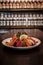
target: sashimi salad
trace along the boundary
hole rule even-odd
[[[11,38],[10,42],[6,42],[7,45],[17,47],[27,47],[35,45],[39,42],[37,41],[28,35],[27,33],[23,32],[18,32],[18,33],[13,35],[12,40]]]

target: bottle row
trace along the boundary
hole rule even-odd
[[[28,1],[30,0],[26,1],[24,0],[18,1],[20,0],[15,1],[15,0],[12,2],[12,0],[9,0],[9,3],[8,1],[4,2],[0,2],[0,9],[4,9],[2,8],[6,9],[7,7],[7,9],[12,8],[12,9],[17,8],[43,8],[43,1]],[[3,1],[4,1],[5,0],[3,0]]]
[[[42,2],[43,0],[0,0],[0,2],[29,2],[27,1],[31,2],[35,2],[34,1],[38,2],[38,1]]]
[[[30,13],[1,13],[0,11],[0,20],[4,19],[5,20],[12,20],[12,19],[20,21],[20,20],[27,19],[25,20],[30,19],[40,19],[38,20],[43,19],[43,14],[41,14],[35,13],[37,14],[33,13],[34,14]]]
[[[5,21],[5,20],[1,21],[0,22],[0,26],[38,26],[36,25],[41,26],[43,26],[43,20],[31,20],[25,21],[27,20],[21,21],[8,20]]]

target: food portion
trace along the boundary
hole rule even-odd
[[[23,32],[17,32],[19,33],[15,34],[14,35],[10,41],[11,42],[6,42],[7,45],[17,47],[27,47],[35,45],[39,42],[37,41],[28,35],[27,33]]]

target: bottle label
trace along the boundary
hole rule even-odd
[[[2,9],[2,6],[0,6],[0,9]]]
[[[7,8],[9,8],[9,6],[4,7]]]
[[[5,8],[5,6],[2,7]]]
[[[14,8],[16,8],[16,6],[11,7]]]
[[[16,8],[19,8],[19,6],[16,6]]]
[[[22,6],[19,7],[22,8]]]
[[[26,8],[30,8],[30,6],[26,6]]]
[[[23,8],[26,8],[26,6],[23,6]]]
[[[42,3],[41,8],[43,8],[43,4]]]
[[[12,8],[11,4],[10,7],[11,8]]]

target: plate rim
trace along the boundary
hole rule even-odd
[[[2,44],[7,47],[9,48],[18,49],[31,49],[36,47],[40,45],[41,44],[41,40],[35,37],[31,37],[36,39],[40,42],[36,44],[38,45],[35,45],[27,47],[17,47],[5,45],[4,41],[8,39],[13,39],[11,37],[9,38],[7,38],[2,41]]]

